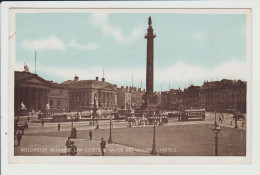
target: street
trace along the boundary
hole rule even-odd
[[[172,156],[214,156],[215,145],[214,134],[212,129],[215,118],[215,113],[206,113],[206,121],[196,120],[181,122],[174,118],[170,120],[165,126],[156,126],[156,143],[157,155]],[[40,123],[28,122],[29,129],[25,130],[21,144],[21,146],[15,146],[15,155],[24,155],[67,156],[65,143],[70,134],[71,126],[71,122],[65,122],[61,123],[61,129],[59,132],[57,128],[58,123],[45,123],[43,127]],[[123,121],[112,121],[112,136],[113,144],[107,144],[106,155],[109,156],[149,156],[151,151],[153,136],[153,127],[152,125],[128,127],[128,123]],[[224,119],[222,124],[218,120],[219,114],[217,114],[217,123],[221,126],[221,131],[219,134],[219,156],[246,156],[246,126],[242,127],[242,120],[238,122],[238,129],[234,129],[235,124],[230,122],[233,120],[232,115],[228,114],[224,114]],[[100,148],[100,141],[102,136],[107,143],[109,135],[109,121],[99,121],[99,130],[95,130],[96,126],[89,125],[89,122],[83,121],[85,122],[74,122],[73,126],[77,128],[77,138],[73,140],[78,148],[78,156],[97,156],[101,155]],[[89,142],[89,138],[88,134],[91,129],[93,133],[93,140]],[[17,139],[14,144],[17,145]]]

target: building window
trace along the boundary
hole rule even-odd
[[[53,104],[53,100],[50,100],[50,105],[52,108]]]
[[[57,100],[57,105],[59,108],[60,104],[60,100]]]

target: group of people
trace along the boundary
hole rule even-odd
[[[71,140],[72,137],[68,137],[68,141],[67,139],[65,146],[66,144],[67,150],[67,155],[69,155],[73,156],[77,155],[77,147],[74,142],[74,141]],[[102,136],[100,144],[101,150],[102,157],[103,156],[105,156],[106,144],[106,140],[105,142],[103,137]],[[89,137],[90,141],[92,140],[92,136],[93,136],[92,130],[90,130],[89,133]]]
[[[74,140],[73,142],[69,136],[68,139],[66,142],[67,152],[67,156],[68,154],[73,156],[77,155],[77,147],[74,143]]]

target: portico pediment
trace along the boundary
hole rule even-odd
[[[35,74],[20,72],[16,72],[15,77],[16,80],[15,83],[18,84],[35,85],[39,85],[48,87],[50,86],[50,82],[42,78]]]
[[[115,89],[111,88],[113,87],[107,86],[102,89],[108,91],[113,91]]]

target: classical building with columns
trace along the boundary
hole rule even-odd
[[[98,108],[101,109],[109,109],[113,110],[113,109],[117,108],[117,86],[110,83],[106,82],[104,77],[101,82],[97,76],[95,80],[79,80],[79,76],[75,76],[73,80],[69,80],[62,83],[60,84],[62,85],[66,85],[69,90],[69,98],[70,110],[86,110],[93,109],[94,107],[94,100],[96,97],[96,103]]]
[[[23,103],[28,111],[31,111],[32,109],[36,111],[41,110],[42,112],[45,108],[46,110],[46,105],[49,101],[49,95],[51,87],[51,83],[38,76],[37,74],[33,74],[31,73],[27,70],[21,72],[15,71],[15,81],[14,98],[15,96],[14,104],[14,108],[15,114],[18,114],[19,108],[20,110],[21,103]]]
[[[15,101],[14,107],[15,115],[23,115],[20,110],[22,105],[27,109],[22,110],[25,115],[32,111],[32,110],[45,112],[48,105],[53,112],[68,111],[89,110],[94,108],[94,99],[96,99],[96,104],[99,109],[108,109],[113,110],[117,108],[117,86],[110,83],[106,82],[104,77],[100,82],[97,76],[95,80],[79,80],[79,76],[75,76],[74,80],[69,80],[64,82],[60,84],[45,80],[36,74],[31,73],[26,65],[24,67],[24,71],[15,71],[15,87],[14,91]]]
[[[27,109],[23,111],[25,115],[32,110],[37,111],[41,110],[43,113],[46,109],[48,103],[51,110],[55,112],[65,111],[69,111],[86,110],[93,109],[94,105],[94,98],[96,98],[97,106],[100,109],[110,109],[112,110],[117,108],[117,86],[107,82],[106,83],[104,77],[100,82],[97,76],[95,80],[80,80],[79,82],[79,77],[75,76],[74,80],[69,80],[64,82],[60,84],[45,80],[36,74],[30,73],[28,69],[25,69],[25,71],[15,71],[15,107],[14,105],[15,115],[19,113],[21,116],[21,104],[23,103]]]

